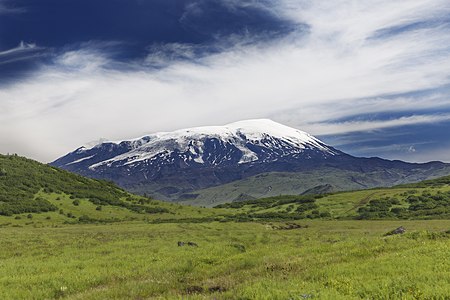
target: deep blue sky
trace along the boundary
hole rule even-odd
[[[442,0],[415,0],[393,3],[387,0],[368,2],[340,1],[320,4],[314,1],[261,0],[0,0],[0,152],[16,152],[43,161],[50,161],[80,145],[104,138],[116,140],[131,138],[147,133],[200,125],[219,125],[242,119],[265,117],[307,131],[339,149],[358,156],[375,156],[412,161],[450,160],[450,35],[450,2]]]
[[[122,62],[138,61],[144,59],[153,45],[176,43],[202,46],[203,52],[218,51],[216,45],[220,40],[233,35],[262,36],[259,38],[269,38],[286,33],[293,29],[293,25],[287,20],[280,19],[267,10],[253,7],[244,7],[237,10],[229,8],[224,2],[211,0],[203,1],[167,0],[58,0],[10,0],[3,3],[13,11],[0,16],[0,52],[12,49],[23,43],[36,45],[39,49],[29,50],[0,57],[0,78],[7,80],[11,75],[15,78],[28,75],[42,64],[51,63],[52,58],[68,50],[75,50],[90,44],[100,51],[107,51],[112,59]],[[220,49],[225,46],[221,44]]]

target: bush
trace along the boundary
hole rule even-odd
[[[305,212],[311,210],[317,209],[318,207],[318,205],[313,202],[316,200],[312,200],[314,201],[303,202],[297,207],[296,211],[300,213]]]
[[[331,214],[328,212],[321,212],[319,216],[321,218],[331,218]]]
[[[33,215],[32,214],[28,214],[27,217],[28,219],[32,219],[33,217]]]
[[[391,211],[393,213],[399,215],[407,211],[405,208],[401,207],[394,207],[396,208],[392,208]]]
[[[85,215],[79,217],[79,222],[82,223],[91,223],[96,221]]]
[[[74,206],[79,206],[80,205],[80,201],[77,199],[72,202]]]

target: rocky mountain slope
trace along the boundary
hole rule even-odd
[[[443,163],[412,164],[399,161],[390,161],[377,158],[356,158],[331,147],[305,132],[266,119],[242,121],[222,126],[199,127],[152,134],[136,139],[118,142],[105,142],[90,148],[82,147],[54,161],[52,165],[90,177],[108,179],[131,191],[148,194],[166,200],[194,200],[198,195],[197,191],[214,187],[219,190],[222,185],[244,180],[256,175],[287,173],[303,174],[313,172],[306,185],[297,183],[298,188],[294,193],[301,193],[316,186],[332,183],[322,181],[324,170],[332,170],[340,184],[336,184],[336,190],[386,186],[441,176],[450,173],[450,167]],[[268,184],[266,196],[273,196],[272,191],[280,192],[278,188]],[[232,201],[236,196],[236,190],[232,196],[221,195],[221,201]]]

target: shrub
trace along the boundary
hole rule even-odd
[[[96,220],[92,219],[89,217],[85,215],[79,217],[79,222],[82,223],[91,223],[95,221]]]
[[[321,212],[319,216],[321,217],[319,218],[331,218],[331,214],[328,212]]]

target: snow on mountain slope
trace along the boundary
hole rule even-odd
[[[267,119],[258,119],[237,122],[222,126],[214,126],[190,128],[169,132],[163,132],[152,134],[133,140],[122,142],[105,142],[89,149],[81,148],[77,150],[76,160],[64,162],[66,166],[88,161],[93,163],[88,166],[90,170],[94,171],[100,167],[124,166],[133,167],[143,162],[156,167],[173,163],[178,159],[186,165],[199,164],[213,166],[227,165],[235,163],[240,164],[273,161],[285,156],[300,155],[308,151],[314,151],[326,157],[335,155],[339,152],[323,143],[319,140],[304,132],[275,122]],[[95,160],[95,150],[104,147],[122,148],[126,145],[128,151],[123,151],[104,160]]]
[[[266,181],[260,179],[271,174],[291,174],[304,173],[310,184],[308,188],[326,184],[324,177],[310,172],[331,172],[340,178],[347,178],[341,189],[352,188],[355,184],[362,188],[378,186],[388,186],[393,184],[429,178],[435,174],[446,174],[446,169],[450,167],[442,163],[412,164],[399,161],[389,161],[377,158],[357,158],[332,148],[305,132],[265,119],[242,121],[222,126],[199,127],[151,134],[137,139],[119,142],[104,142],[90,148],[82,147],[54,161],[51,165],[90,177],[110,180],[131,191],[154,196],[160,199],[185,201],[197,197],[196,191],[242,180],[254,176],[257,183]],[[274,181],[259,187],[259,192],[285,190],[291,175],[276,175]],[[306,186],[302,183],[296,183],[292,190],[297,189],[298,193],[304,192]],[[233,187],[233,191],[243,191],[238,185]],[[223,199],[230,200],[226,195],[222,195]],[[278,190],[273,185],[278,184]]]

